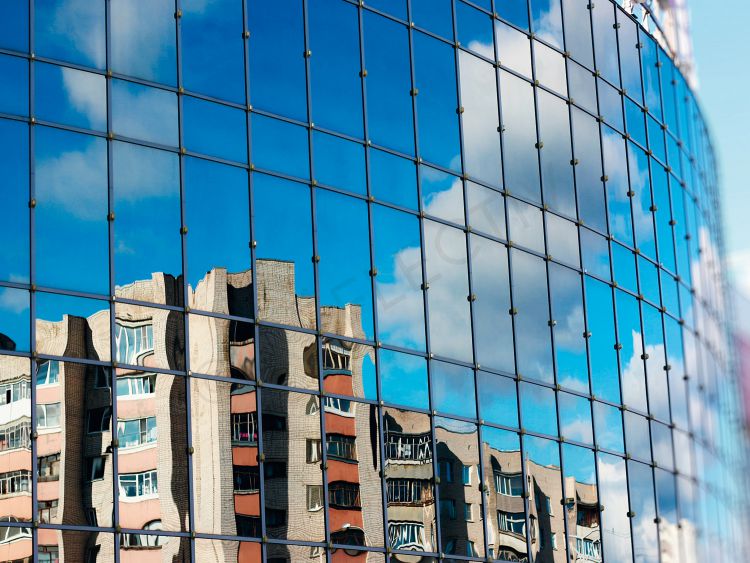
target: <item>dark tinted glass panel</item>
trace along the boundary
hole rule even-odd
[[[248,45],[249,55],[250,100],[255,107],[304,121],[307,119],[304,50],[303,15],[302,5],[294,0],[290,0],[268,3],[261,0],[251,0],[247,7],[250,38]],[[279,29],[286,30],[282,38],[278,33]]]
[[[362,106],[362,87],[359,75],[361,68],[359,57],[359,41],[357,9],[349,4],[335,0],[314,0],[307,5],[311,55],[310,64],[313,120],[316,124],[357,137],[363,137]]]
[[[572,116],[573,130],[575,141],[575,158],[577,162],[575,171],[579,216],[582,221],[602,232],[607,231],[604,191],[602,180],[602,167],[598,126],[595,119],[577,109],[572,109]]]
[[[36,274],[39,285],[108,294],[108,234],[107,155],[106,142],[102,139],[41,127],[36,130],[35,143],[35,185],[37,204],[35,211],[36,261]]]
[[[207,2],[200,0],[185,0],[181,6],[183,13],[181,21],[181,48],[182,78],[185,89],[239,103],[245,103],[244,64],[242,6],[234,0],[214,0]]]
[[[412,112],[412,102],[409,92],[411,85],[409,62],[403,55],[409,48],[408,33],[404,26],[370,12],[364,12],[364,47],[368,56],[366,85],[367,89],[367,102],[368,134],[373,143],[395,149],[407,154],[414,154],[414,136]]]

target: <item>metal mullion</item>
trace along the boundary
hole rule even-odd
[[[264,459],[262,424],[262,406],[261,402],[262,372],[262,363],[260,327],[258,323],[259,312],[258,301],[257,268],[254,209],[254,167],[252,163],[252,114],[250,76],[249,66],[250,62],[249,46],[250,33],[248,26],[249,17],[248,0],[242,0],[243,22],[243,50],[246,105],[245,109],[247,158],[248,166],[248,195],[249,243],[253,308],[253,327],[254,341],[253,345],[255,361],[254,368],[256,408],[256,417],[258,429],[257,448],[257,463],[259,478],[258,494],[259,504],[259,512],[258,517],[261,524],[261,539],[260,548],[262,561],[266,561],[267,553],[265,518],[265,511],[266,501],[264,468],[260,461]]]
[[[529,523],[529,510],[527,474],[527,468],[523,452],[525,447],[522,443],[521,437],[524,433],[521,406],[521,382],[518,376],[518,349],[515,336],[516,332],[516,321],[514,311],[514,302],[513,263],[511,247],[506,243],[506,251],[508,266],[508,284],[510,304],[510,311],[512,332],[514,363],[515,369],[516,401],[519,429],[517,436],[519,447],[519,453],[524,492],[524,505],[526,528],[525,536],[527,555],[531,554],[531,535]],[[500,75],[495,64],[497,105],[499,121],[498,130],[500,141],[501,161],[503,165],[501,169],[501,177],[503,188],[503,205],[505,217],[506,231],[509,224],[509,214],[507,204],[507,193],[505,179],[505,166],[504,135],[502,131],[503,116],[502,97]],[[497,37],[494,31],[494,20],[493,23],[493,35],[494,57],[498,59]],[[529,7],[527,2],[527,12]]]
[[[108,263],[109,285],[109,337],[110,355],[108,364],[110,384],[111,434],[112,447],[111,464],[113,509],[112,514],[112,525],[115,530],[112,539],[115,563],[120,563],[120,542],[121,538],[119,520],[119,474],[118,470],[119,454],[119,443],[117,439],[117,397],[116,340],[116,302],[115,297],[116,287],[115,266],[114,262],[115,258],[114,204],[115,200],[113,170],[112,110],[112,83],[110,71],[111,65],[111,3],[107,0],[105,4],[105,65],[108,72],[105,76],[106,98],[106,121],[107,137],[106,141],[107,159],[108,226]]]
[[[32,531],[32,549],[33,563],[38,563],[38,461],[36,423],[37,425],[36,406],[37,349],[36,340],[36,306],[35,283],[36,279],[35,220],[35,130],[33,118],[34,108],[34,69],[33,58],[28,60],[28,95],[29,115],[28,136],[29,182],[27,187],[29,196],[29,280],[31,284],[29,296],[30,345],[31,355],[29,362],[31,398],[30,427],[30,454],[32,489],[31,501],[32,515],[31,519],[34,527]],[[34,43],[34,2],[29,1],[28,6],[28,44],[29,54],[33,53]]]
[[[183,383],[184,387],[186,412],[185,416],[186,434],[186,444],[187,484],[188,522],[190,537],[188,548],[191,556],[191,560],[195,562],[195,543],[193,537],[195,526],[194,510],[195,506],[195,497],[193,464],[192,415],[190,373],[190,347],[189,324],[189,295],[187,279],[188,265],[186,234],[187,235],[185,195],[185,175],[184,124],[182,76],[181,0],[175,0],[176,73],[177,77],[178,109],[179,182],[180,198],[182,277],[182,318],[184,338],[184,366],[185,374]]]
[[[315,296],[316,341],[319,394],[319,418],[321,442],[321,475],[323,494],[324,522],[324,542],[330,546],[330,531],[327,468],[327,448],[323,447],[326,435],[323,374],[320,302],[320,284],[317,248],[317,215],[315,186],[308,184],[311,207],[311,215],[313,254],[311,258],[313,262],[314,288]],[[305,56],[306,88],[307,95],[308,143],[308,160],[311,182],[314,177],[314,166],[312,116],[311,89],[311,71],[310,58]],[[303,11],[304,45],[306,54],[309,50],[310,42],[310,33],[308,17],[309,4],[308,0],[303,0]],[[330,560],[330,553],[328,548],[325,549],[326,557]],[[265,535],[265,517],[262,528]]]

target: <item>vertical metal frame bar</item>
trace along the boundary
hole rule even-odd
[[[116,532],[113,537],[114,561],[120,563],[120,546],[122,538],[120,533],[119,496],[119,442],[117,438],[118,407],[117,403],[116,320],[116,291],[115,262],[114,199],[113,157],[114,149],[112,135],[113,118],[112,113],[112,87],[111,64],[112,57],[111,34],[111,6],[110,1],[106,0],[105,4],[106,78],[106,115],[107,137],[106,141],[107,157],[108,223],[108,256],[109,278],[109,343],[110,349],[109,368],[111,412],[112,462],[111,466],[112,478],[113,519],[112,524]]]
[[[36,402],[37,384],[36,380],[38,367],[36,358],[38,353],[36,341],[36,271],[35,200],[36,196],[35,181],[35,140],[34,107],[35,75],[34,56],[35,4],[34,0],[28,0],[28,46],[30,57],[28,64],[28,98],[29,112],[28,139],[29,183],[28,187],[29,199],[29,272],[30,285],[29,300],[30,345],[31,353],[29,360],[31,397],[30,428],[30,453],[32,488],[31,502],[32,506],[32,521],[34,525],[32,532],[33,563],[38,563],[38,522],[39,518],[38,503],[38,467]]]

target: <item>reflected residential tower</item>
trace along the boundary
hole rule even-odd
[[[747,550],[746,442],[724,292],[720,198],[712,143],[696,99],[684,3],[568,0],[19,0],[0,4],[0,338],[0,562],[374,562],[499,561],[551,563],[724,561]]]

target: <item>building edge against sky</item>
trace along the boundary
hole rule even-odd
[[[747,441],[724,288],[719,192],[710,140],[694,95],[684,6],[576,0],[282,0],[31,0],[0,5],[0,233],[9,243],[0,248],[0,562],[419,561],[729,561],[747,550]]]

